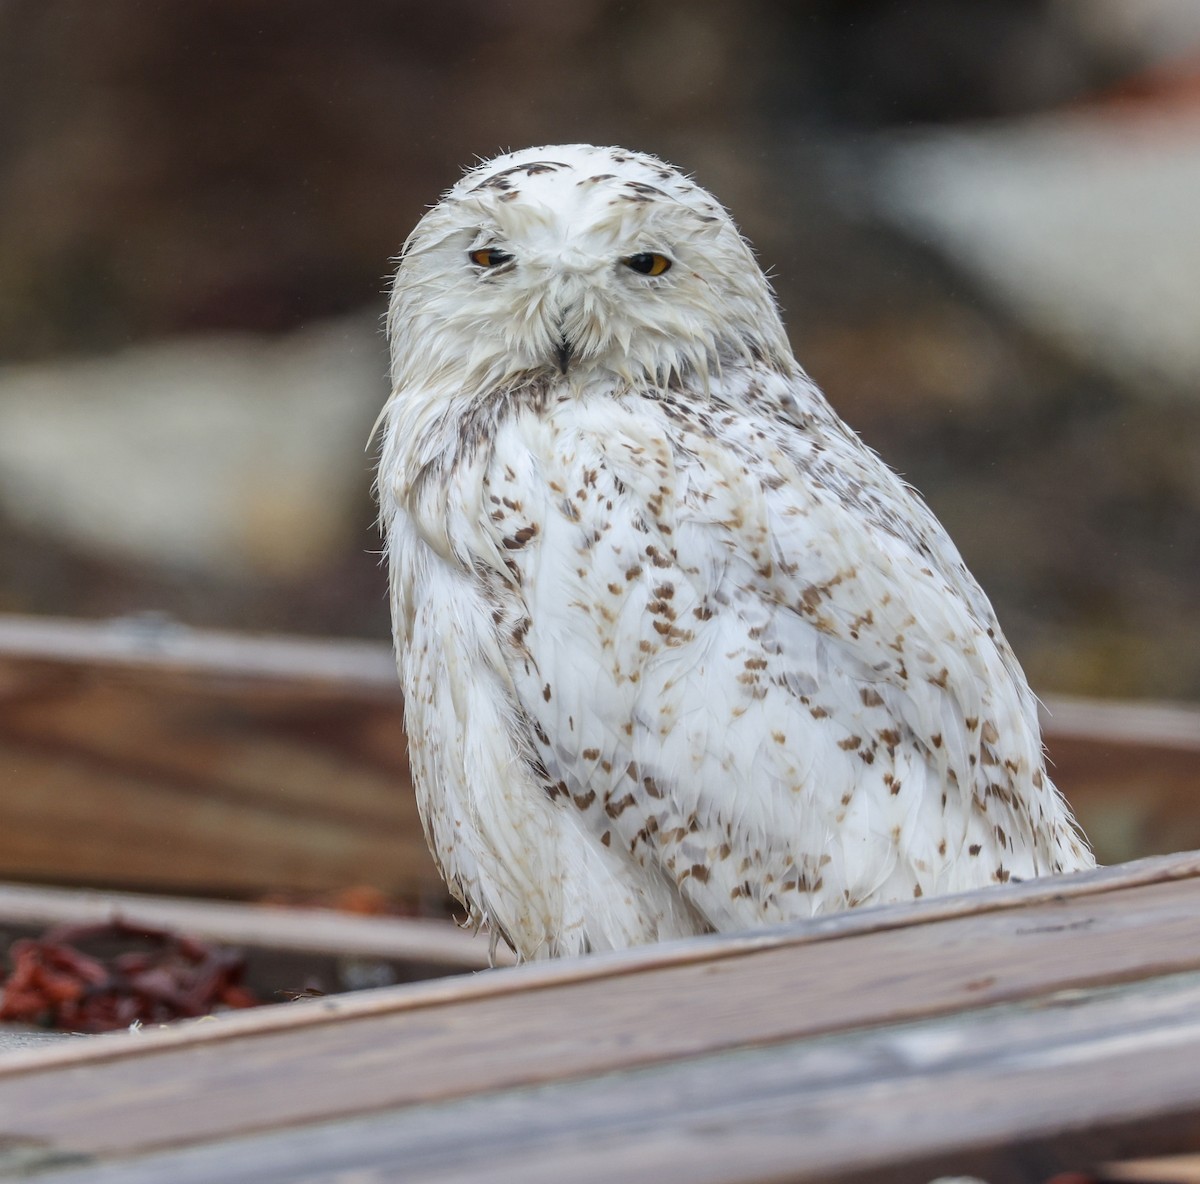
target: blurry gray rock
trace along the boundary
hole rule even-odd
[[[1102,106],[967,130],[921,132],[897,138],[884,148],[874,199],[882,215],[951,257],[1028,324],[1089,365],[1106,371],[1133,390],[1200,391],[1200,105],[1160,108],[1143,113],[1121,105]]]
[[[111,356],[0,368],[0,505],[11,519],[44,535],[56,536],[108,557],[124,556],[185,569],[294,578],[322,562],[353,531],[371,472],[366,439],[386,392],[385,351],[375,312],[308,326],[287,336],[236,335],[179,339],[130,349]]]

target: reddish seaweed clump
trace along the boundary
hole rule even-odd
[[[251,1007],[261,1002],[241,983],[245,966],[244,956],[235,950],[211,946],[197,939],[117,919],[106,923],[54,927],[39,938],[14,941],[9,953],[12,970],[0,988],[0,1021],[30,1023],[61,1030],[92,1033],[123,1029],[135,1023],[161,1023],[180,1018],[203,1016],[222,1009]],[[103,952],[85,953],[81,944]]]

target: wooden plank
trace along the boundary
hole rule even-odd
[[[1109,862],[1200,846],[1200,711],[1196,707],[1148,703],[1110,703],[1062,698],[1049,700],[1043,722],[1055,780],[1068,795],[1101,860]]]
[[[356,1181],[420,1179],[446,1184],[485,1177],[497,1183],[638,1179],[695,1184],[745,1184],[775,1181],[805,1184],[926,1184],[933,1176],[971,1174],[994,1184],[1026,1184],[1121,1153],[1200,1148],[1200,981],[1194,975],[1108,992],[1091,992],[1015,1009],[973,1011],[935,1022],[889,1027],[833,1040],[799,1042],[682,1062],[605,1081],[593,1080],[398,1114],[404,1130],[378,1128],[377,1138],[397,1141]],[[327,1145],[342,1166],[354,1163],[360,1148],[336,1137]],[[563,1114],[587,1116],[564,1129]],[[322,1172],[305,1180],[335,1178]]]
[[[1200,1155],[1179,1155],[1137,1160],[1131,1160],[1103,1165],[1099,1172],[1106,1184],[1117,1184],[1122,1181],[1128,1184],[1143,1184],[1147,1181],[1168,1181],[1172,1184],[1200,1184]]]
[[[62,1047],[0,1060],[0,1108],[8,1135],[47,1143],[58,1150],[90,1154],[133,1154],[173,1143],[233,1137],[238,1134],[607,1073],[708,1054],[929,1017],[1200,968],[1200,880],[1190,879],[1092,894],[809,943],[780,944],[721,957],[722,939],[708,942],[713,958],[552,985],[508,991],[502,981],[522,968],[486,975],[499,989],[455,1001],[392,1009],[338,1021],[175,1044],[110,1036],[90,1042],[108,1051],[75,1059]]]
[[[1153,702],[1106,701],[1065,696],[1052,696],[1039,712],[1044,729],[1056,740],[1077,740],[1092,744],[1106,742],[1110,744],[1200,753],[1200,709],[1193,705]]]
[[[291,685],[307,683],[322,689],[335,683],[356,694],[375,694],[392,701],[399,697],[390,645],[375,642],[254,635],[195,629],[152,615],[97,622],[0,614],[0,662],[62,662],[69,666],[169,669],[186,676],[202,672],[244,680],[262,680]],[[1200,708],[1171,703],[1106,701],[1050,695],[1040,709],[1042,724],[1049,738],[1200,753]]]
[[[365,641],[318,639],[276,635],[265,636],[192,628],[153,614],[99,621],[0,614],[0,660],[8,662],[61,662],[70,667],[82,665],[117,668],[170,670],[185,675],[206,673],[244,680],[260,680],[292,685],[308,683],[320,689],[336,683],[359,693],[374,693],[391,700],[397,696],[396,673],[389,646]]]
[[[54,925],[105,924],[114,919],[164,929],[227,945],[314,954],[337,958],[370,958],[438,965],[448,969],[481,970],[490,966],[488,939],[447,921],[419,918],[353,915],[328,909],[259,906],[228,902],[180,899],[142,894],[44,888],[0,883],[0,932],[38,931]],[[496,951],[502,965],[505,961],[505,951]]]
[[[936,1175],[971,1172],[995,1184],[1045,1179],[1055,1170],[1084,1167],[1113,1155],[1200,1148],[1200,975],[1186,975],[1107,990],[1064,993],[1024,1006],[973,1010],[948,1017],[668,1062],[652,1068],[385,1111],[305,1128],[284,1129],[105,1163],[86,1153],[11,1135],[9,1145],[31,1168],[74,1157],[86,1167],[38,1176],[48,1184],[93,1181],[97,1184],[198,1184],[212,1180],[261,1184],[406,1181],[595,1182],[630,1179],[697,1184],[747,1184],[769,1180],[837,1184],[924,1184]]]
[[[242,639],[182,630],[17,621],[0,619],[0,795],[0,877],[210,893],[254,894],[277,888],[311,893],[365,882],[411,900],[445,901],[444,889],[426,849],[411,793],[398,687],[383,675],[384,648],[362,644]]]
[[[152,1048],[166,1048],[307,1027],[398,1012],[630,976],[652,970],[711,963],[758,951],[796,947],[924,925],[952,918],[967,918],[1049,902],[1057,904],[1138,887],[1200,878],[1200,852],[1190,852],[1058,877],[992,887],[955,895],[831,914],[796,924],[668,942],[575,958],[522,964],[501,975],[488,974],[431,981],[394,990],[380,989],[222,1016],[220,1023],[176,1024],[140,1033],[136,1043],[108,1039],[74,1047],[66,1056],[70,1064],[140,1054]],[[42,1055],[31,1066],[14,1057],[0,1061],[0,1075],[32,1067],[45,1070],[52,1062]]]

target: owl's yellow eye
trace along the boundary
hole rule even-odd
[[[646,252],[632,255],[622,260],[625,265],[639,274],[650,276],[658,276],[664,274],[672,265],[672,261],[662,254]]]
[[[469,258],[476,265],[485,268],[495,268],[512,261],[512,255],[494,247],[485,247],[469,252]]]

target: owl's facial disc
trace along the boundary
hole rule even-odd
[[[568,145],[510,154],[472,169],[422,220],[409,239],[396,278],[389,317],[395,386],[429,391],[435,387],[487,394],[565,378],[576,390],[607,383],[634,387],[707,386],[711,377],[739,364],[789,371],[795,367],[768,284],[734,225],[713,197],[675,169],[650,156],[583,145]]]
[[[608,241],[575,242],[556,219],[540,218],[487,223],[474,230],[472,244],[465,252],[470,283],[503,298],[494,302],[490,327],[508,343],[519,342],[533,369],[551,367],[565,378],[572,367],[611,363],[612,343],[601,327],[614,324],[642,298],[653,293],[673,266],[673,259],[661,250],[633,250],[610,235]]]

